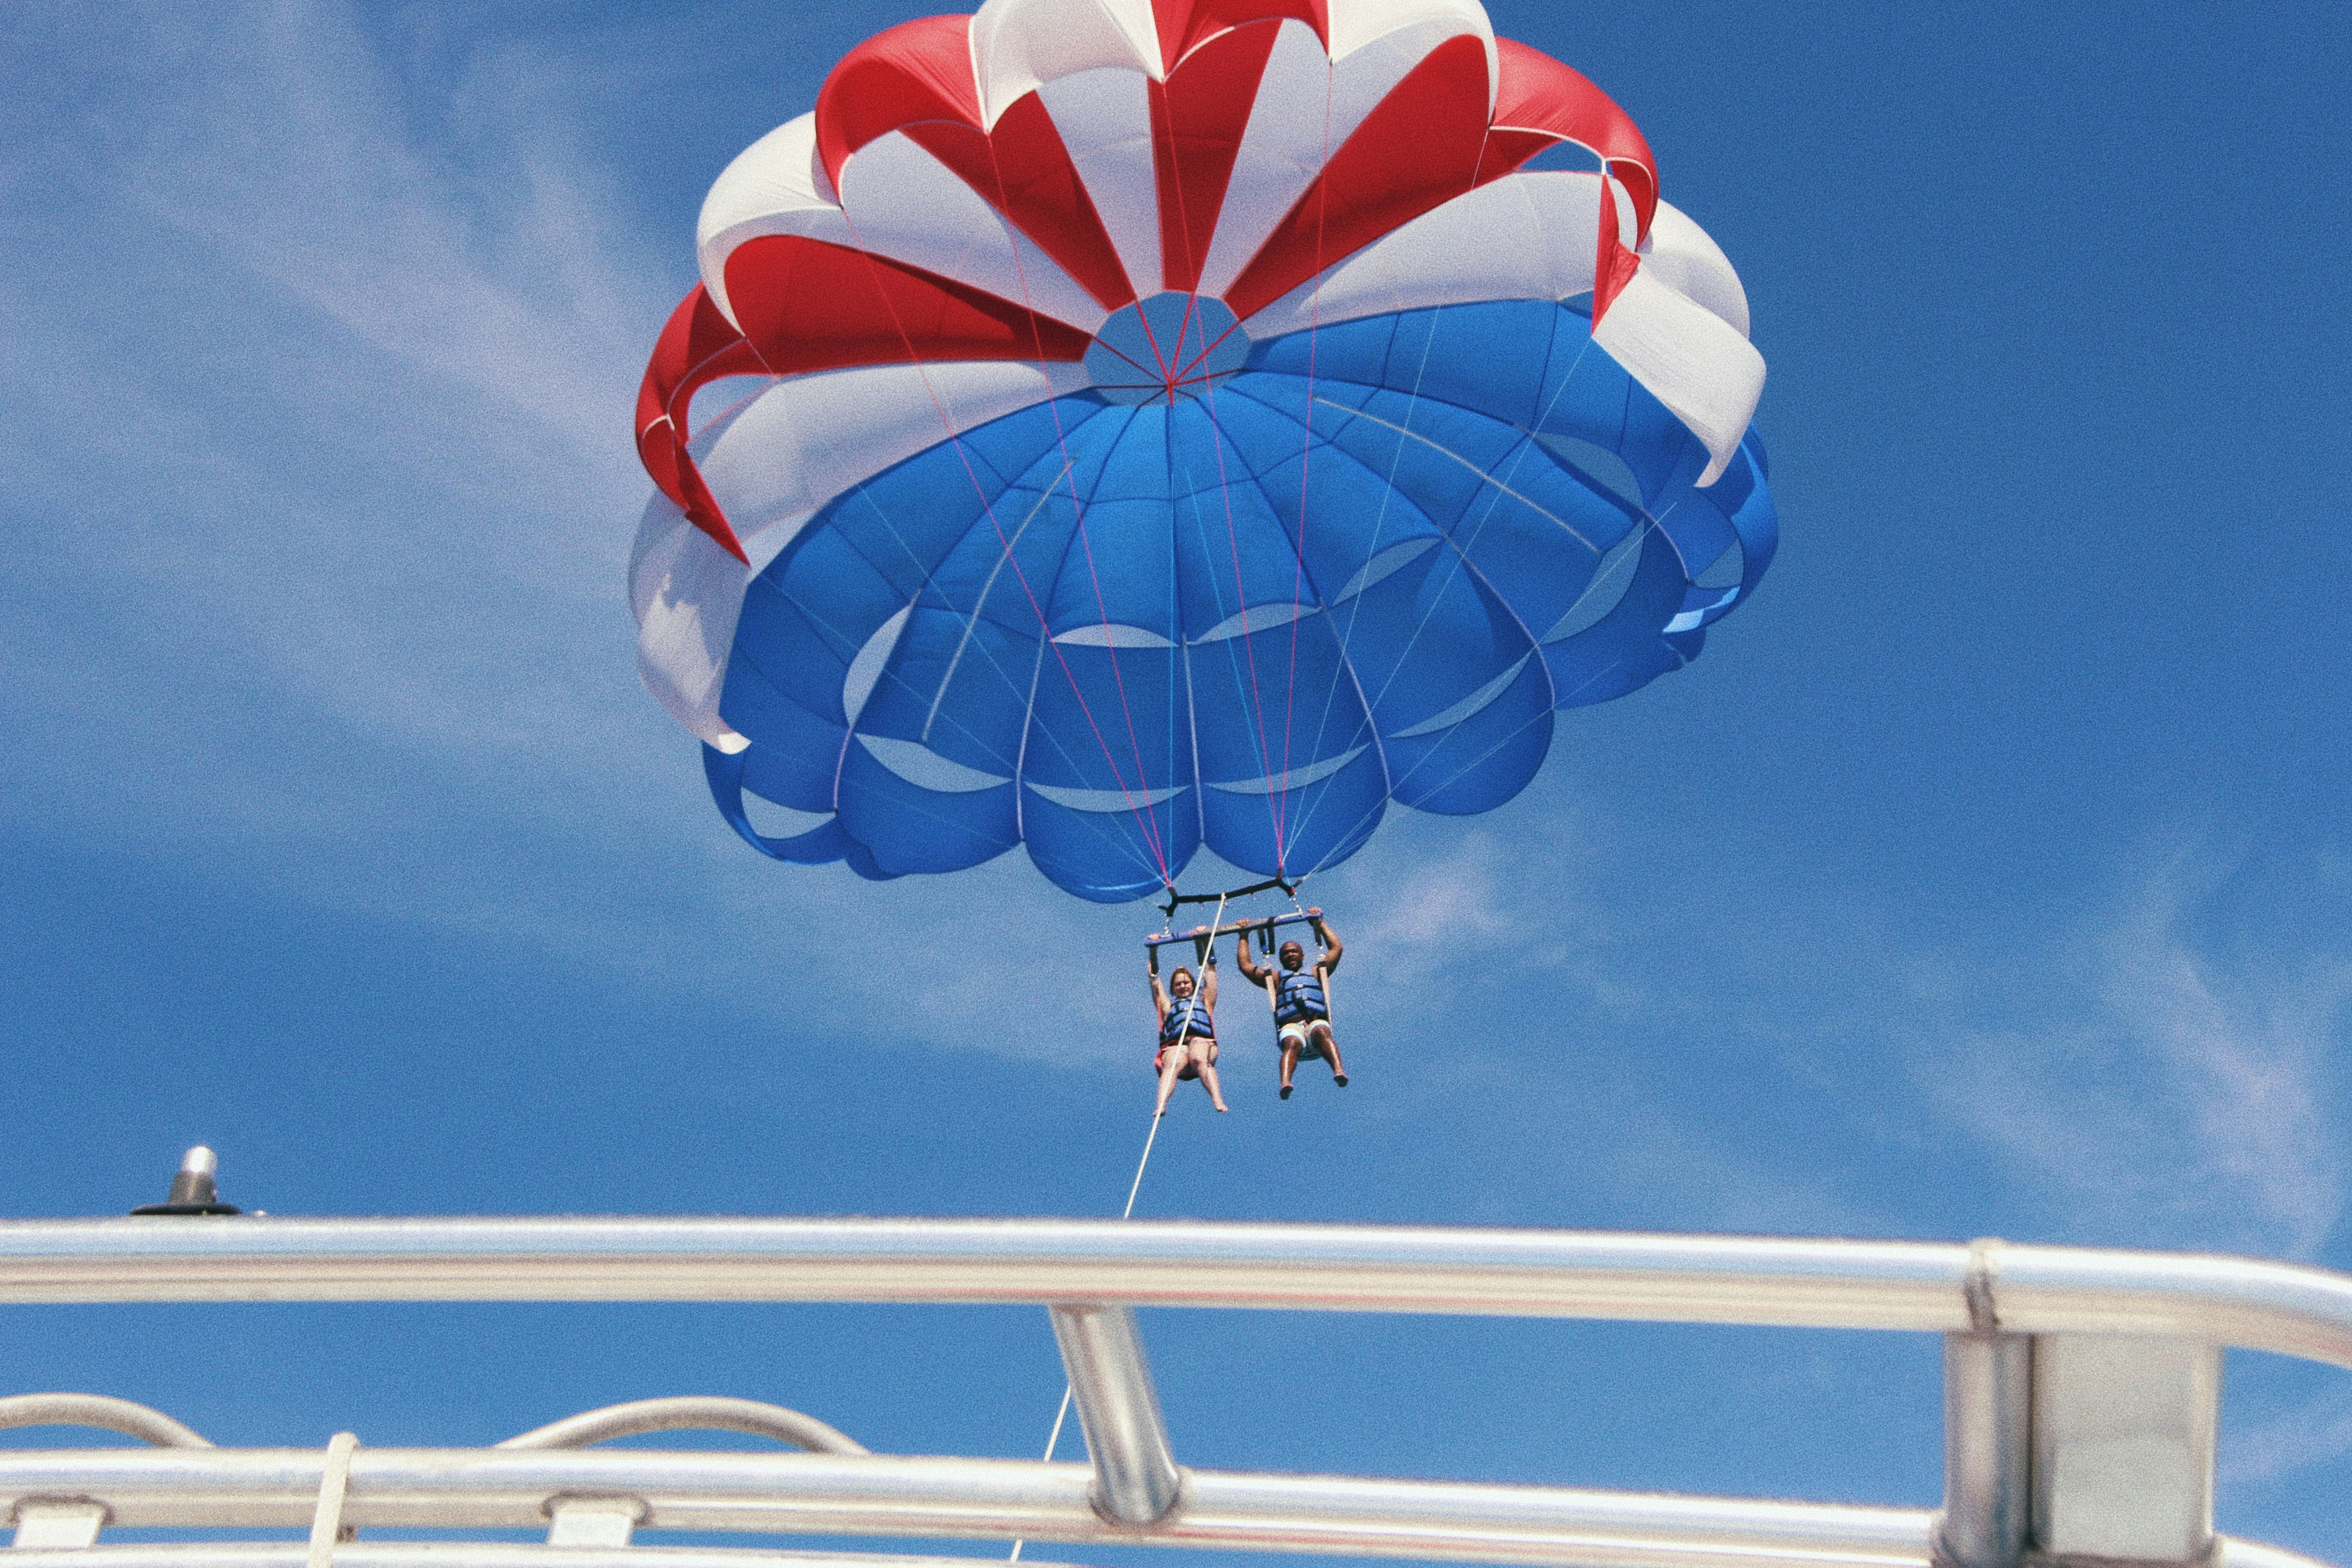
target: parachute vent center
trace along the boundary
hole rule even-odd
[[[1244,367],[1252,345],[1231,310],[1215,298],[1169,290],[1125,306],[1108,319],[1087,352],[1084,362],[1095,390],[1110,402],[1131,405],[1170,404],[1203,395]]]

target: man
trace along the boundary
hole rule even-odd
[[[1335,1084],[1344,1089],[1349,1082],[1331,1029],[1326,984],[1344,952],[1339,939],[1322,920],[1319,907],[1306,911],[1323,948],[1313,967],[1306,968],[1302,946],[1295,941],[1283,942],[1278,951],[1280,973],[1256,965],[1250,952],[1248,932],[1241,938],[1237,958],[1241,972],[1254,984],[1270,989],[1280,1047],[1280,1098],[1286,1100],[1292,1095],[1295,1068],[1302,1057],[1324,1058],[1330,1066]]]
[[[1173,971],[1164,990],[1159,974],[1158,948],[1148,949],[1151,992],[1160,1024],[1154,1067],[1160,1077],[1154,1118],[1163,1115],[1179,1079],[1199,1079],[1219,1113],[1226,1111],[1214,1066],[1217,1057],[1213,1015],[1217,991],[1217,974],[1213,951],[1202,942],[1203,977],[1196,998],[1194,977],[1190,970],[1181,965]]]

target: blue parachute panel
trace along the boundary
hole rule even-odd
[[[1543,660],[1532,656],[1502,678],[1498,689],[1475,694],[1458,719],[1450,715],[1443,727],[1395,738],[1389,742],[1389,757],[1397,775],[1391,788],[1395,799],[1417,808],[1447,815],[1469,815],[1488,810],[1516,795],[1539,767],[1549,743],[1552,723],[1551,683]]]
[[[1556,710],[1619,696],[1695,656],[1710,624],[1751,595],[1778,542],[1761,446],[1750,436],[1715,487],[1696,489],[1707,455],[1675,417],[1591,342],[1584,306],[1496,300],[1368,318],[1264,342],[1173,405],[1142,391],[1066,395],[978,426],[895,465],[824,506],[747,591],[727,671],[721,716],[751,744],[740,756],[707,755],[713,790],[738,832],[781,858],[845,861],[867,877],[960,868],[1021,844],[1049,879],[1089,900],[1120,901],[1168,887],[1203,843],[1248,872],[1297,877],[1338,862],[1363,845],[1392,801],[1452,815],[1490,810],[1526,786],[1548,750]],[[831,819],[789,840],[757,836],[740,805],[744,790]]]

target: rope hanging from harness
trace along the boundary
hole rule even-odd
[[[1150,1159],[1161,1119],[1155,1114],[1120,1216],[1122,1220],[1131,1218],[1145,1171]],[[1054,1460],[1074,1397],[1074,1387],[1067,1382],[1053,1423],[1043,1458],[1048,1464]],[[1020,1561],[1026,1539],[1015,1539],[1006,1560],[1009,1563]]]

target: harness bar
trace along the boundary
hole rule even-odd
[[[1303,913],[1290,913],[1269,918],[1257,918],[1218,926],[1210,931],[1189,933],[1163,932],[1143,938],[1143,943],[1148,950],[1180,943],[1213,942],[1223,937],[1254,932],[1262,929],[1312,923],[1312,918]]]
[[[1261,892],[1277,890],[1288,897],[1296,898],[1297,884],[1279,875],[1254,884],[1219,893],[1184,895],[1176,891],[1171,883],[1169,887],[1167,899],[1159,906],[1171,921],[1178,906],[1197,903],[1217,903],[1227,900],[1246,897]]]

